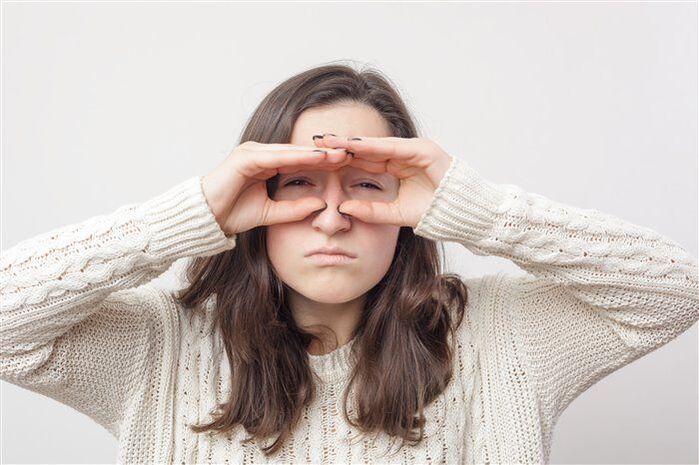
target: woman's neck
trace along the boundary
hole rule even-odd
[[[322,340],[313,339],[306,351],[313,355],[323,355],[345,344],[350,341],[360,321],[365,299],[365,295],[351,301],[340,303],[326,303],[313,301],[297,293],[291,293],[289,303],[292,314],[297,326],[318,335]],[[337,338],[337,346],[335,346],[335,339],[332,333],[328,333],[326,327],[333,331]]]

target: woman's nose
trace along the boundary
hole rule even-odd
[[[349,199],[341,189],[328,187],[322,196],[326,204],[325,208],[314,213],[312,222],[314,227],[320,228],[330,235],[341,229],[346,229],[351,225],[350,216],[339,211],[339,207],[345,200]]]

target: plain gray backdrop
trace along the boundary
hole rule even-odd
[[[2,7],[2,249],[10,248],[22,239],[150,198],[193,175],[209,173],[233,148],[246,121],[263,96],[281,81],[309,67],[340,61],[377,67],[393,79],[413,112],[423,136],[433,140],[454,156],[462,157],[494,183],[509,183],[575,207],[594,208],[653,229],[673,239],[697,257],[697,4],[693,2],[621,3],[262,3],[4,3]],[[551,463],[697,463],[697,325],[675,340],[605,378],[576,399],[558,421],[553,441]],[[107,463],[116,461],[117,441],[89,418],[57,402],[2,382],[2,463]],[[446,243],[449,268],[465,277],[497,272],[524,273],[515,264],[499,257],[478,257],[458,244]],[[163,287],[176,286],[180,263],[157,280]]]

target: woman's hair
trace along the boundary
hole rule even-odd
[[[443,274],[436,242],[415,235],[410,227],[401,227],[393,260],[385,276],[368,292],[360,322],[354,332],[350,356],[356,361],[343,397],[343,413],[348,422],[364,433],[378,433],[382,430],[391,436],[418,444],[423,438],[425,420],[424,410],[447,386],[452,376],[453,341],[449,343],[462,321],[467,300],[467,287],[457,274]],[[296,325],[285,296],[286,285],[276,276],[266,251],[266,226],[261,226],[238,234],[234,248],[213,256],[193,258],[186,269],[187,287],[177,292],[176,300],[192,313],[202,311],[200,304],[215,294],[214,327],[220,329],[231,372],[231,390],[227,402],[219,404],[209,424],[189,426],[195,432],[228,432],[240,423],[250,435],[243,442],[277,436],[271,445],[262,449],[266,457],[279,450],[316,394],[307,349],[318,334]],[[303,111],[316,107],[355,102],[374,108],[384,118],[395,137],[408,138],[417,137],[415,126],[401,97],[380,71],[369,69],[358,71],[344,64],[327,64],[300,73],[281,83],[262,100],[241,135],[240,143],[251,140],[263,143],[289,143],[295,122]],[[349,418],[347,407],[348,391],[354,384],[357,418]],[[267,181],[268,193],[272,199],[277,186],[278,175]]]

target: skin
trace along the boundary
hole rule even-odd
[[[301,326],[320,324],[330,327],[338,336],[338,347],[347,343],[360,318],[367,292],[376,285],[387,272],[393,259],[400,227],[395,225],[366,223],[338,211],[338,207],[343,201],[353,199],[389,202],[397,198],[399,186],[399,179],[388,173],[371,173],[348,164],[337,168],[318,170],[308,169],[280,175],[279,184],[274,200],[291,200],[308,196],[318,196],[327,203],[327,207],[310,215],[301,221],[274,224],[267,226],[267,252],[277,275],[290,289],[289,304],[296,323]],[[387,124],[375,109],[355,102],[305,110],[298,118],[292,133],[291,144],[314,146],[313,135],[331,133],[343,137],[358,134],[379,137],[387,137],[392,135]],[[349,264],[317,265],[303,255],[322,246],[338,246],[358,256]],[[331,333],[324,345],[313,343],[308,349],[309,354],[318,355],[326,353],[335,348]],[[370,184],[377,186],[382,190],[374,189]],[[317,332],[324,328],[312,328]]]

